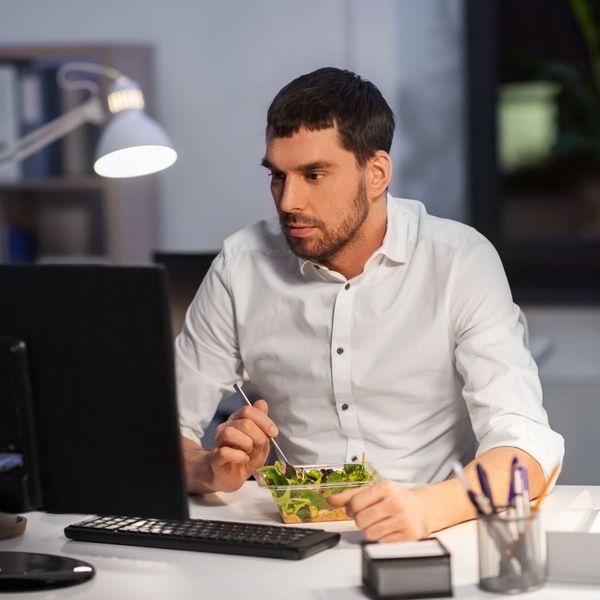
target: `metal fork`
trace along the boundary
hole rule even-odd
[[[275,449],[275,450],[285,467],[285,473],[286,477],[291,478],[296,478],[297,476],[298,468],[290,463],[281,448],[277,442],[274,438],[269,438]],[[252,404],[240,386],[236,382],[233,387],[240,394],[244,400],[249,406],[253,406]]]

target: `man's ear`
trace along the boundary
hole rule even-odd
[[[378,150],[367,160],[366,177],[366,184],[369,197],[377,198],[386,191],[392,176],[393,167],[391,158],[388,153],[382,150]]]

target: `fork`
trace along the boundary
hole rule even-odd
[[[285,474],[287,478],[297,478],[298,474],[298,467],[291,464],[285,455],[281,448],[277,442],[274,438],[269,438],[275,449],[285,467]],[[233,387],[241,396],[244,400],[249,406],[253,406],[251,402],[246,395],[240,386],[236,382]]]

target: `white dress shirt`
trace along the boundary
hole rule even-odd
[[[297,258],[288,247],[277,218],[259,222],[227,238],[188,311],[183,329],[175,343],[181,433],[198,442],[221,400],[245,374],[267,402],[280,431],[279,441],[290,460],[299,465],[359,461],[363,453],[383,476],[404,483],[436,482],[449,476],[453,460],[468,460],[476,447],[478,455],[497,446],[516,446],[534,456],[547,474],[564,456],[563,438],[549,428],[536,365],[524,342],[524,330],[497,252],[485,238],[468,226],[428,215],[422,203],[388,196],[387,232],[380,248],[367,261],[363,273],[349,280],[328,268]]]

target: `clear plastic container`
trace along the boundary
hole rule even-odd
[[[327,500],[328,496],[349,489],[353,489],[374,483],[379,477],[377,471],[365,462],[365,471],[370,479],[353,481],[338,481],[321,483],[275,484],[267,483],[267,478],[263,470],[259,469],[255,474],[257,482],[260,486],[269,489],[278,508],[283,523],[321,522],[329,521],[352,520],[343,508],[335,508],[330,506]],[[301,465],[297,467],[306,471],[327,469],[337,473],[343,473],[345,467],[355,469],[362,465],[354,463],[336,463],[321,465]],[[269,464],[269,468],[274,466]]]

